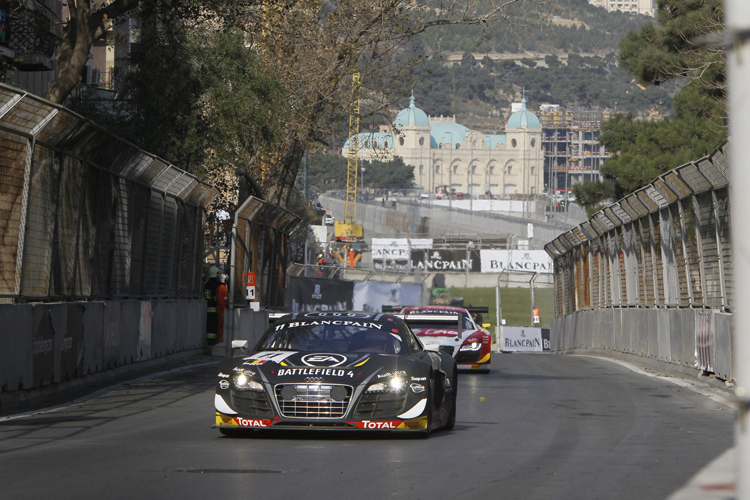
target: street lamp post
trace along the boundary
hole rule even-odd
[[[450,195],[453,190],[453,132],[447,132],[445,133],[451,136],[451,141],[449,146],[450,152],[448,158],[448,205],[453,209],[453,197]]]

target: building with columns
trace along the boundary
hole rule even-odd
[[[454,117],[431,117],[415,105],[415,100],[412,93],[409,106],[398,113],[392,127],[376,133],[367,132],[358,134],[359,159],[387,161],[397,156],[402,158],[405,163],[414,167],[415,182],[428,193],[465,193],[473,196],[488,195],[495,197],[506,197],[513,194],[541,194],[544,189],[544,155],[542,147],[542,131],[540,122],[535,114],[526,109],[525,97],[519,105],[514,105],[514,112],[505,124],[505,135],[493,135],[470,129],[456,122]],[[350,136],[343,147],[342,154],[346,156],[355,138]]]

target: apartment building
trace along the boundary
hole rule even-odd
[[[604,8],[610,12],[617,10],[622,12],[652,16],[652,18],[655,14],[655,0],[589,0],[589,4]]]

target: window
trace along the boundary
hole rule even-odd
[[[378,147],[378,142],[379,141],[375,140],[373,142],[373,147],[376,148]]]
[[[424,137],[420,137],[419,140],[419,145],[422,146],[423,146],[425,141]]]
[[[512,139],[511,144],[513,148],[516,148],[517,144],[517,140],[516,139]]]
[[[370,145],[370,144],[369,140],[365,140],[364,143],[364,147],[369,147]]]
[[[399,138],[399,143],[402,147],[404,145],[405,141],[403,136],[402,136],[400,137]]]
[[[536,139],[532,138],[530,144],[532,149],[533,148],[535,147],[535,140]]]
[[[384,148],[388,148],[389,146],[387,139],[385,142],[384,140]]]
[[[460,144],[458,143],[455,144],[455,149],[460,149]]]
[[[435,172],[436,174],[440,174],[441,169],[440,165],[437,165],[435,168]]]

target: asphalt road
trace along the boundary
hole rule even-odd
[[[453,432],[436,432],[428,439],[356,433],[266,433],[247,439],[226,438],[213,428],[213,365],[134,381],[75,404],[36,414],[0,418],[0,499],[167,499],[245,498],[252,499],[488,499],[664,499],[688,481],[702,466],[733,445],[734,410],[721,399],[729,395],[715,388],[698,392],[683,384],[633,372],[619,363],[592,357],[537,354],[495,355],[493,373],[460,375],[458,422]]]

